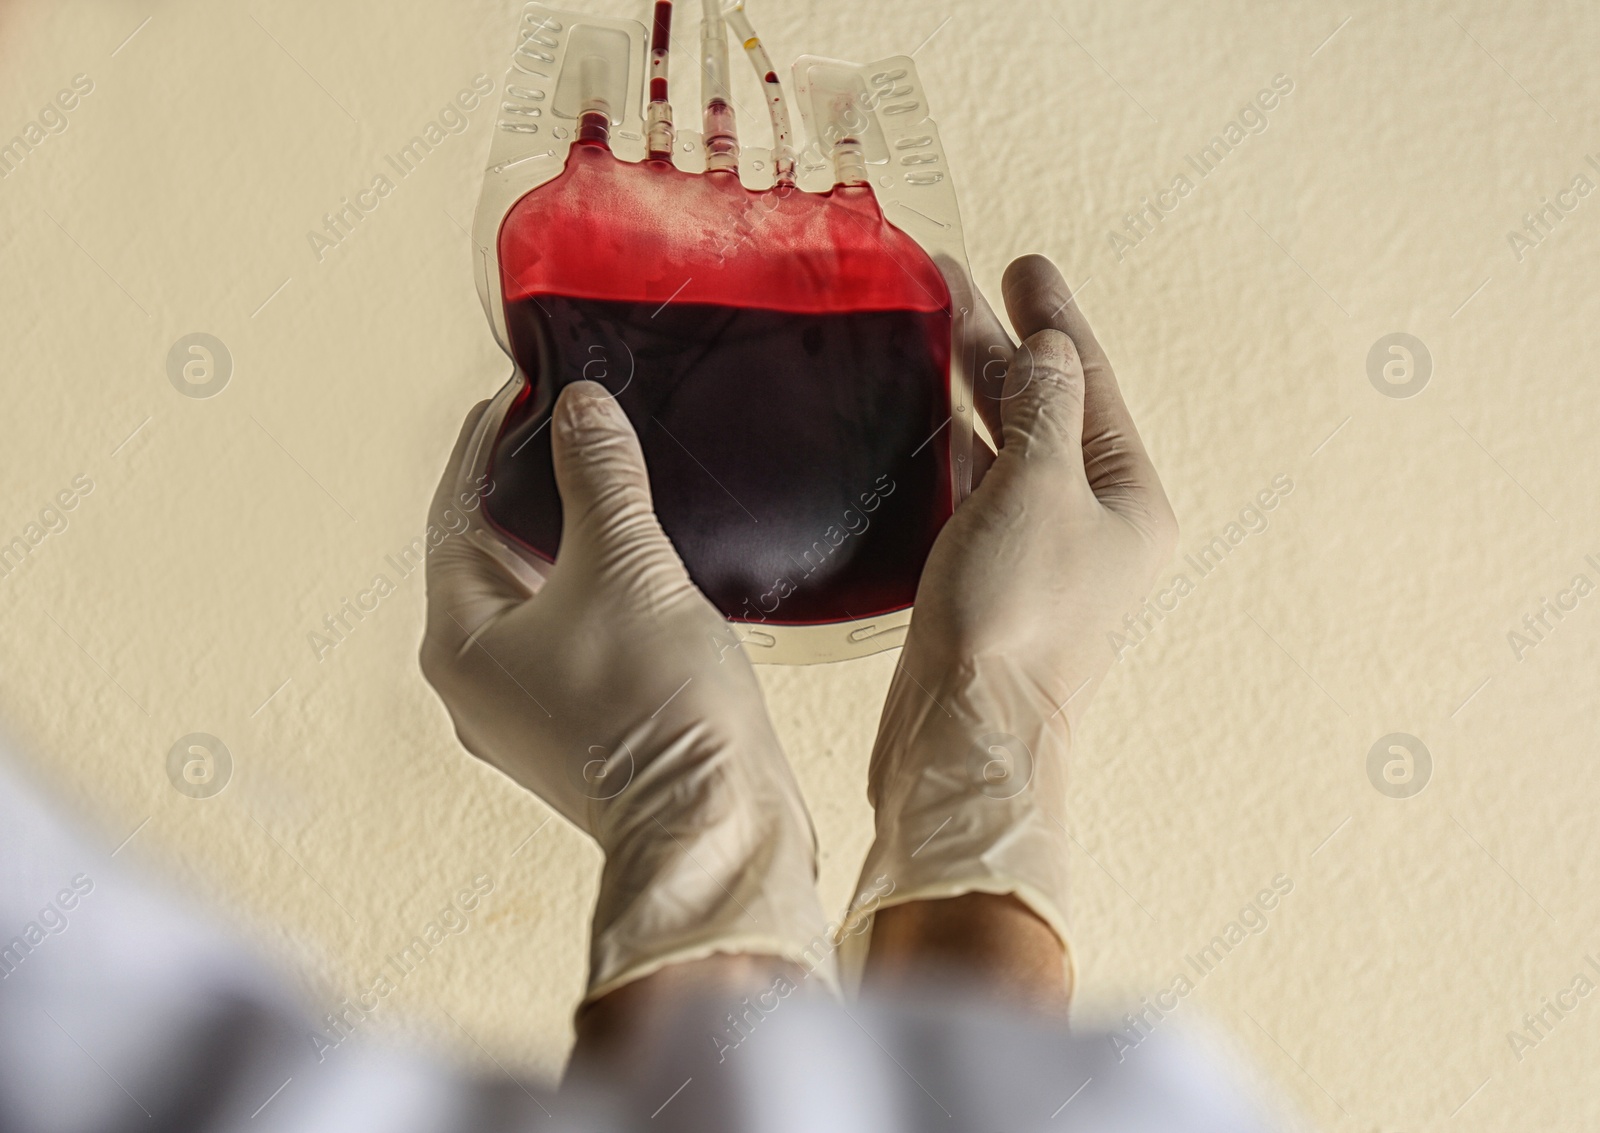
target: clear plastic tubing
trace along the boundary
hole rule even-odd
[[[583,100],[581,105],[576,142],[608,145],[611,116],[610,105],[604,94],[610,75],[610,66],[606,59],[597,55],[588,55],[579,60],[579,87]]]
[[[835,168],[835,183],[844,186],[859,186],[869,183],[862,143],[856,136],[847,133],[840,137],[833,147],[833,160]]]
[[[672,5],[671,0],[656,0],[652,25],[649,78],[650,94],[646,125],[648,159],[670,161],[674,138],[671,104],[668,100],[668,74]]]
[[[773,133],[773,158],[777,185],[794,186],[795,154],[789,116],[779,80],[769,54],[761,43],[744,12],[743,0],[739,0],[725,12],[726,23],[741,41],[764,89]]]
[[[727,36],[719,0],[703,0],[701,36],[702,88],[704,99],[704,143],[706,154],[706,169],[707,173],[724,172],[737,174],[739,151],[729,88]]]

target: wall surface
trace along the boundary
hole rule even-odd
[[[1155,3],[752,0],[752,16],[783,69],[802,52],[866,60],[914,50],[957,174],[973,269],[992,296],[1008,259],[1038,249],[1061,263],[1111,354],[1184,527],[1180,552],[1092,710],[1074,753],[1075,924],[1083,1017],[1115,1016],[1188,974],[1195,984],[1179,1015],[1211,1017],[1317,1127],[1341,1131],[1600,1127],[1600,995],[1568,995],[1600,948],[1600,787],[1593,772],[1600,624],[1595,372],[1600,369],[1599,8],[1585,3]],[[319,257],[307,237],[480,72],[500,82],[516,4],[18,2],[0,5],[0,143],[24,131],[74,78],[89,90],[0,181],[1,540],[65,520],[0,580],[0,713],[23,746],[109,839],[310,972],[304,990],[325,1006],[357,992],[474,877],[489,875],[491,894],[367,1022],[545,1076],[559,1071],[581,980],[598,857],[574,830],[461,751],[417,667],[423,588],[385,562],[416,535],[462,414],[507,376],[471,283],[467,235],[493,111],[481,106],[336,247]],[[771,708],[815,812],[828,906],[842,907],[871,830],[862,777],[893,654],[841,666],[762,672]],[[225,343],[232,374],[216,397],[183,397],[168,378],[169,350],[194,331]],[[167,752],[191,732],[220,738],[233,766],[221,794],[174,787]],[[1204,976],[1188,962],[1281,873],[1293,890]],[[395,591],[320,659],[308,636],[382,572]],[[1190,160],[1233,122],[1238,145],[1204,174]],[[1289,92],[1261,117],[1244,108],[1276,78]],[[595,2],[594,11],[643,17],[644,0]],[[742,64],[735,97],[760,105]]]

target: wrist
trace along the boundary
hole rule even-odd
[[[935,678],[903,665],[893,680],[879,727],[869,778],[869,796],[880,811],[921,780],[931,777],[952,803],[967,795],[1007,800],[1029,791],[1042,763],[1064,772],[1072,731],[1065,703],[1056,702],[1035,680],[1004,655],[987,655],[947,666]]]
[[[602,804],[594,831],[605,856],[594,915],[591,943],[590,997],[595,997],[669,966],[720,954],[764,955],[801,965],[829,935],[815,891],[815,835],[797,787],[779,753],[729,743],[690,753],[680,747],[642,764],[633,783],[617,797]]]
[[[893,893],[881,905],[947,898],[969,893],[1013,894],[1064,940],[1069,840],[1066,828],[1066,785],[1070,730],[1065,715],[1036,682],[1003,657],[986,657],[955,667],[944,681],[924,688],[903,672],[893,684],[871,764],[869,794],[874,805],[876,835],[862,870],[862,879],[887,879]],[[872,913],[864,908],[846,924],[847,931]]]

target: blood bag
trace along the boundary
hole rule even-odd
[[[601,383],[630,416],[645,454],[656,511],[695,583],[728,619],[753,661],[804,663],[860,656],[902,644],[923,562],[941,526],[969,491],[973,437],[970,362],[960,347],[971,301],[955,191],[911,58],[860,65],[807,56],[794,63],[792,85],[809,141],[797,144],[781,82],[742,9],[707,0],[701,18],[702,132],[675,128],[667,81],[672,4],[658,0],[649,34],[642,24],[524,5],[473,229],[476,281],[495,336],[515,367],[473,436],[464,475],[487,486],[478,536],[533,590],[558,556],[562,517],[547,424],[560,389],[584,378]],[[775,143],[770,149],[740,148],[727,73],[729,32],[755,67]]]

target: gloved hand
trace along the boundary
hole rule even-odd
[[[815,840],[807,810],[769,721],[750,665],[725,621],[692,584],[653,511],[646,469],[635,433],[619,405],[595,382],[579,382],[564,389],[552,420],[555,472],[565,511],[559,557],[546,582],[504,560],[478,526],[434,546],[427,563],[428,620],[421,652],[422,671],[444,701],[463,746],[529,789],[598,842],[606,856],[592,931],[589,1000],[669,964],[723,952],[776,956],[805,964],[804,953],[827,955],[826,927],[815,891]],[[481,405],[468,417],[433,503],[433,523],[442,530],[461,528],[440,518],[446,510],[493,489],[467,482],[468,456],[497,422]]]
[[[1068,837],[1065,824],[1067,759],[1072,730],[1114,657],[1107,634],[1139,601],[1176,546],[1176,520],[1119,392],[1108,361],[1053,265],[1034,255],[1012,263],[1002,282],[1007,312],[1023,343],[1016,349],[987,308],[988,340],[980,349],[976,404],[1000,447],[992,462],[976,461],[983,478],[941,531],[925,565],[904,650],[886,701],[870,766],[868,794],[876,813],[876,837],[862,869],[857,908],[847,917],[844,932],[859,937],[878,906],[978,892],[1015,894],[1066,943]]]

